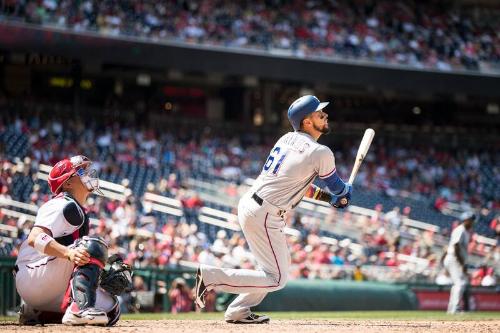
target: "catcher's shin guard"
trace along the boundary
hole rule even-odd
[[[108,325],[108,318],[106,312],[95,307],[96,303],[96,293],[99,280],[99,276],[104,266],[107,259],[107,244],[99,238],[95,237],[84,237],[76,241],[75,246],[79,246],[84,247],[91,257],[89,263],[83,266],[76,266],[74,270],[62,308],[65,312],[62,322],[68,325]]]

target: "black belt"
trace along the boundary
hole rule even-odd
[[[255,200],[258,205],[259,203],[259,206],[262,206],[263,202],[263,199],[259,197],[256,193],[253,193],[252,198],[253,199]]]
[[[255,193],[252,194],[252,199],[260,206],[262,206],[264,201],[264,200]],[[283,217],[286,212],[286,210],[281,210],[283,209],[276,208],[277,210],[277,215],[283,218]]]

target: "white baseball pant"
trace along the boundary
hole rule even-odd
[[[47,256],[35,262],[27,264],[19,264],[16,276],[16,288],[19,294],[25,303],[34,308],[41,311],[61,312],[61,305],[70,281],[74,266],[74,264],[66,259]],[[96,297],[96,307],[105,311],[112,309],[115,303],[114,299],[106,292],[98,287]]]
[[[285,223],[283,217],[283,212],[276,207],[264,201],[261,206],[251,197],[252,193],[248,193],[240,199],[238,207],[238,219],[243,233],[259,267],[259,270],[237,269],[225,269],[201,264],[201,275],[207,289],[237,294],[241,294],[228,306],[225,315],[225,320],[238,320],[248,317],[251,312],[250,308],[257,305],[263,300],[267,293],[281,289],[286,285],[290,263],[290,256],[284,232]]]
[[[444,260],[444,266],[447,270],[453,283],[453,285],[450,291],[450,295],[447,312],[451,314],[456,313],[458,310],[459,303],[464,293],[467,282],[467,278],[460,263],[454,255],[449,255],[447,254]]]

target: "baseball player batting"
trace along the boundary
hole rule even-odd
[[[20,325],[32,325],[50,323],[62,323],[68,325],[114,325],[120,317],[120,309],[116,295],[120,293],[131,286],[131,273],[129,267],[115,258],[112,263],[108,261],[108,251],[107,244],[98,237],[88,237],[89,229],[89,219],[83,206],[91,192],[99,191],[99,181],[91,167],[92,162],[86,157],[81,155],[59,161],[52,169],[48,178],[49,186],[55,197],[40,207],[33,227],[27,239],[22,243],[16,263],[16,288],[22,299],[19,319]],[[109,269],[102,271],[107,262],[112,265]],[[98,289],[100,277],[102,281]]]
[[[306,95],[293,102],[288,110],[288,117],[294,130],[281,137],[272,149],[269,156],[265,162],[261,173],[251,188],[241,199],[238,206],[238,219],[247,242],[261,270],[235,269],[226,269],[200,264],[196,278],[196,302],[199,307],[204,308],[204,297],[207,290],[212,290],[240,294],[229,306],[225,313],[225,320],[230,323],[240,324],[253,323],[257,324],[270,322],[270,318],[265,315],[257,315],[251,312],[251,307],[258,305],[263,300],[267,293],[282,289],[286,284],[290,261],[290,256],[283,230],[285,226],[284,213],[296,207],[304,196],[325,201],[338,208],[348,207],[351,196],[352,186],[341,179],[336,171],[334,155],[328,147],[317,143],[319,137],[330,132],[327,113],[321,111],[330,103],[326,102],[321,103],[315,96]],[[326,184],[326,188],[320,188],[312,184],[318,175]]]

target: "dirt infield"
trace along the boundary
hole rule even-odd
[[[312,333],[326,332],[345,333],[359,332],[374,333],[405,332],[426,333],[457,332],[492,333],[500,332],[500,320],[482,321],[404,321],[370,320],[349,321],[343,320],[273,320],[270,324],[256,325],[241,325],[227,324],[222,321],[209,320],[125,320],[119,322],[117,326],[111,328],[85,327],[85,333],[98,332],[142,333],[146,332],[185,333],[201,332],[222,333],[267,332],[285,333],[289,332]],[[82,327],[68,327],[60,325],[51,325],[34,327],[18,326],[11,322],[2,322],[0,326],[0,332],[26,332],[37,333],[60,332],[75,333],[83,331]]]

